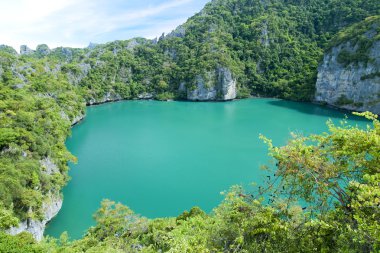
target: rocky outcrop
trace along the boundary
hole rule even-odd
[[[73,126],[77,124],[82,121],[85,117],[85,115],[81,114],[77,115],[71,122],[72,127]]]
[[[52,50],[51,49],[51,53],[53,53],[62,60],[66,61],[70,61],[72,60],[75,53],[78,49],[65,47],[59,47]]]
[[[138,99],[145,100],[153,99],[154,98],[154,94],[152,93],[151,93],[146,92],[142,93],[138,95],[137,96]]]
[[[196,76],[195,81],[195,86],[191,87],[187,89],[187,99],[194,101],[210,101],[214,100],[223,101],[232,100],[236,98],[237,91],[236,88],[236,81],[233,76],[230,70],[226,68],[220,67],[213,72],[206,72],[206,74],[202,76],[200,75]]]
[[[322,64],[319,65],[315,101],[325,103],[340,108],[356,111],[370,111],[380,115],[380,41],[374,41],[368,51],[367,62],[360,61],[352,62],[342,62],[342,54],[348,54],[347,59],[351,60],[361,46],[351,41],[346,41],[330,49],[325,55]],[[375,34],[368,32],[366,34],[371,39]]]
[[[130,51],[132,51],[137,47],[140,45],[146,44],[147,43],[151,43],[155,44],[154,40],[147,40],[143,38],[132,38],[134,39],[130,39],[127,44],[126,49]]]
[[[42,220],[28,219],[22,222],[20,222],[18,227],[12,227],[6,232],[12,235],[16,235],[24,232],[30,232],[37,241],[41,241],[43,238],[44,231],[47,223],[54,218],[62,207],[62,199],[59,194],[57,195],[52,194],[48,196],[47,200],[43,203],[44,218]]]
[[[56,173],[59,173],[59,169],[57,165],[48,157],[46,157],[40,161],[40,164],[42,168],[42,172],[46,174],[47,175],[52,175]]]
[[[68,69],[64,67],[64,71],[67,73],[67,77],[70,84],[77,85],[85,78],[86,78],[91,70],[91,65],[87,63],[81,63],[76,66],[77,68],[75,71]]]
[[[21,45],[20,48],[20,54],[23,55],[29,55],[34,53],[34,50],[30,49],[27,45]]]
[[[177,28],[167,35],[166,36],[165,38],[171,38],[175,37],[180,38],[184,38],[186,34],[186,29],[184,25],[181,25],[177,27]]]
[[[69,119],[71,118],[63,111],[62,112],[61,110],[60,115],[64,120],[70,121],[72,127],[73,126],[75,125],[84,119],[85,118],[85,114],[81,112],[77,115],[74,116],[73,119]]]
[[[100,99],[96,99],[94,98],[90,99],[87,103],[87,105],[93,105],[105,103],[109,102],[122,100],[122,97],[118,94],[112,92],[108,92]]]
[[[94,43],[90,42],[88,46],[86,47],[91,50],[96,48],[99,44],[98,43]]]
[[[51,50],[49,48],[46,44],[41,44],[36,47],[36,52],[39,57],[43,57],[49,54],[50,54]]]
[[[270,43],[269,37],[268,24],[266,20],[263,24],[262,30],[261,41],[261,45],[262,43],[265,47],[269,47]]]

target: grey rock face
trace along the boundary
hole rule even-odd
[[[181,92],[186,92],[186,83],[185,82],[181,82],[178,88],[178,91]]]
[[[315,100],[318,102],[323,102],[341,108],[357,111],[370,111],[380,115],[380,41],[376,41],[373,45],[368,56],[374,60],[367,63],[360,62],[357,64],[352,63],[348,66],[344,66],[338,62],[339,53],[343,50],[350,52],[355,52],[358,48],[349,42],[344,43],[331,49],[331,51],[325,54],[324,59],[318,70],[318,78],[316,86],[316,91]]]
[[[12,87],[15,89],[22,89],[25,85],[25,83],[18,83],[20,84],[16,84]]]
[[[7,230],[7,233],[11,235],[16,235],[23,232],[27,232],[31,233],[36,240],[40,242],[43,238],[43,234],[47,223],[57,215],[62,206],[62,198],[57,194],[51,194],[43,204],[44,216],[43,220],[39,220],[29,219],[20,223],[18,227],[13,227]]]
[[[269,37],[268,33],[269,34],[267,21],[266,20],[263,24],[262,33],[261,42],[265,47],[269,47],[270,43]]]
[[[74,53],[73,53],[75,49],[66,47],[59,47],[57,48],[56,48],[52,50],[51,51],[56,54],[62,57],[67,61],[72,60],[73,56]]]
[[[148,93],[146,92],[141,94],[139,94],[138,97],[137,95],[138,99],[146,100],[144,99],[153,99],[154,95],[152,93]]]
[[[40,56],[44,56],[48,55],[51,51],[47,45],[45,44],[40,44],[42,45],[38,45],[36,49],[36,53]]]
[[[86,116],[82,113],[80,113],[74,117],[71,121],[70,120],[69,116],[63,111],[61,111],[60,114],[61,117],[65,120],[70,121],[71,125],[72,126],[76,125],[78,123],[84,119],[85,117]]]
[[[33,50],[28,47],[26,46],[28,45],[21,45],[20,48],[20,54],[22,55],[26,55],[33,54],[34,52],[34,50]]]
[[[89,49],[93,49],[97,47],[98,45],[99,44],[90,42],[87,48]]]
[[[94,98],[87,102],[89,103],[86,104],[91,105],[100,104],[113,101],[118,101],[122,99],[122,97],[118,94],[116,94],[112,92],[108,92],[100,99],[96,99]]]
[[[74,73],[70,71],[67,74],[68,80],[70,84],[77,85],[88,75],[91,69],[91,65],[87,63],[81,63],[77,65],[80,71],[76,73]]]
[[[59,169],[57,165],[48,157],[47,157],[40,161],[40,162],[42,169],[43,172],[48,175],[52,175],[56,173],[59,173]]]
[[[135,39],[131,39],[128,44],[127,46],[127,50],[133,51],[135,47],[136,47],[141,44]]]
[[[72,126],[77,124],[85,118],[85,115],[81,114],[79,115],[78,115],[72,120],[71,124]]]
[[[237,93],[236,84],[236,80],[234,79],[230,70],[225,68],[219,68],[218,71],[218,83],[221,89],[221,100],[231,100],[236,98]]]
[[[188,89],[187,94],[187,100],[200,101],[216,100],[217,91],[216,86],[211,83],[206,81],[203,77],[197,75],[196,80],[196,85],[195,89]]]
[[[176,37],[180,38],[184,38],[186,34],[186,28],[182,25],[180,26],[179,26],[165,37],[167,38]]]
[[[219,67],[213,72],[207,72],[205,76],[196,76],[194,88],[188,88],[187,93],[187,99],[194,101],[206,101],[219,100],[221,101],[232,100],[236,98],[237,91],[236,90],[236,81],[233,77],[231,72],[228,68]]]

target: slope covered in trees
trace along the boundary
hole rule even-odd
[[[298,0],[289,1],[279,0],[213,0],[204,9],[170,34],[159,38],[158,42],[141,39],[133,39],[129,41],[117,41],[81,50],[61,48],[51,51],[42,45],[38,47],[36,52],[29,54],[29,57],[54,59],[60,62],[59,68],[71,77],[70,81],[84,89],[86,99],[102,101],[110,93],[114,98],[130,99],[146,92],[159,99],[185,98],[183,84],[190,90],[197,86],[198,76],[207,79],[207,75],[218,67],[224,67],[231,71],[238,84],[238,97],[253,95],[273,96],[287,99],[309,101],[314,97],[318,65],[322,58],[324,50],[329,46],[330,39],[342,29],[368,17],[380,14],[380,0],[345,0],[341,1],[329,0]],[[212,79],[210,85],[216,85],[216,81]]]
[[[33,52],[26,51],[20,56],[12,48],[0,46],[0,229],[5,230],[21,221],[29,219],[43,219],[43,205],[51,194],[59,195],[61,189],[67,181],[67,161],[76,159],[66,150],[64,142],[70,132],[70,126],[85,114],[85,105],[121,99],[148,98],[153,97],[161,100],[186,98],[186,91],[196,88],[198,76],[206,77],[218,67],[228,68],[237,81],[238,97],[261,95],[308,101],[313,98],[318,64],[332,39],[340,30],[371,16],[379,15],[380,4],[377,0],[213,0],[200,12],[170,34],[155,41],[140,39],[113,42],[84,49],[59,48],[52,50],[42,44]],[[349,184],[336,194],[344,194],[344,199],[351,201],[355,195],[363,197],[352,202],[347,210],[340,201],[336,210],[329,211],[323,218],[303,223],[299,228],[289,227],[294,216],[280,206],[268,206],[240,197],[238,193],[232,193],[211,217],[195,210],[195,218],[172,219],[148,221],[138,218],[123,224],[113,216],[121,212],[131,213],[128,209],[119,207],[115,210],[109,207],[102,210],[110,215],[98,219],[99,223],[82,241],[66,246],[79,251],[79,247],[110,247],[151,246],[152,250],[162,249],[175,251],[180,242],[203,246],[199,251],[255,250],[272,245],[270,240],[287,241],[292,238],[295,248],[298,240],[306,239],[304,247],[312,251],[313,243],[320,243],[319,248],[330,236],[332,245],[349,249],[344,243],[356,236],[353,248],[364,251],[375,249],[378,238],[375,233],[378,224],[377,209],[370,206],[362,207],[366,202],[366,198],[375,198],[373,194],[378,194],[378,166],[361,159],[356,169],[364,169],[361,175],[349,172],[343,176],[357,183]],[[3,243],[0,247],[14,247],[9,245],[19,245],[19,238],[25,247],[41,248],[24,235],[16,238],[1,235]],[[319,150],[319,158],[308,148],[302,151],[311,161],[299,161],[295,152],[293,160],[301,164],[318,160],[320,166],[325,165],[321,159],[335,150]],[[138,226],[145,221],[142,231],[130,231],[132,237],[123,242],[112,230],[119,226],[125,233],[129,228],[124,226]],[[305,176],[291,179],[293,183],[298,180],[309,191],[319,189],[326,193],[337,189],[333,187],[320,188]],[[345,146],[337,158],[349,157],[358,158]],[[361,155],[378,147],[376,142],[361,147]],[[342,160],[342,164],[327,164],[329,169],[351,166],[351,162]],[[199,237],[183,237],[194,227],[199,229]],[[338,231],[352,233],[346,238],[334,238]],[[53,170],[44,165],[46,158],[57,166]],[[297,216],[306,221],[307,212],[297,210]],[[301,189],[294,189],[294,196],[304,196]],[[256,220],[256,215],[271,218],[266,224],[264,218]],[[258,249],[253,242],[259,239],[266,244],[257,244]],[[342,139],[351,132],[339,132]],[[108,222],[116,222],[117,226],[111,229]],[[281,151],[277,151],[276,158],[281,161]],[[352,227],[345,227],[346,222],[352,222]],[[320,230],[312,230],[315,222]],[[358,225],[367,226],[368,233]],[[284,166],[293,161],[283,161]],[[220,241],[216,237],[217,233],[221,234]],[[261,232],[252,232],[257,227]],[[365,156],[375,160],[376,156]],[[359,139],[353,139],[359,146]]]

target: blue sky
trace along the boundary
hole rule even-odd
[[[194,14],[200,11],[209,0],[9,0],[0,0],[0,44],[11,45],[18,51],[21,44],[25,44],[34,49],[39,44],[47,44],[52,48],[60,46],[81,47],[86,47],[90,42],[101,43],[117,40],[121,40],[138,37],[154,38],[160,36],[163,32],[168,33],[181,24]]]

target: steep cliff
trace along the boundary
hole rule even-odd
[[[370,111],[380,115],[380,18],[378,16],[369,18],[363,22],[353,26],[343,31],[333,40],[331,48],[327,51],[321,64],[318,70],[318,78],[316,86],[316,94],[315,101],[321,102],[341,108],[357,111]]]
[[[62,199],[59,194],[52,194],[48,196],[43,204],[43,208],[44,216],[42,219],[35,219],[29,218],[19,223],[19,225],[15,227],[12,227],[6,231],[10,234],[15,235],[19,234],[23,232],[30,232],[37,241],[41,241],[43,238],[44,231],[47,223],[55,217],[58,213],[62,206]]]
[[[236,79],[234,79],[230,70],[226,68],[219,67],[213,72],[207,72],[204,76],[198,75],[195,79],[195,85],[187,89],[187,99],[194,101],[204,101],[217,100],[221,101],[232,100],[236,98]]]

